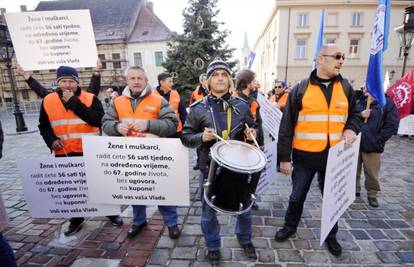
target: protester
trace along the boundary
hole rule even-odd
[[[30,89],[32,89],[40,98],[44,98],[47,95],[53,91],[49,90],[42,85],[34,78],[28,73],[18,64],[17,65],[16,70],[16,74],[23,76]],[[91,93],[97,96],[99,95],[101,84],[101,79],[100,72],[102,68],[102,64],[100,60],[98,58],[96,65],[96,67],[91,78],[90,83],[87,89],[87,92]]]
[[[341,49],[336,45],[323,45],[318,53],[316,70],[312,71],[309,78],[303,80],[293,88],[289,96],[283,115],[279,133],[278,150],[278,156],[280,160],[280,171],[288,176],[292,170],[291,155],[293,160],[292,189],[286,214],[284,227],[277,232],[275,236],[276,241],[284,241],[296,232],[302,214],[304,202],[314,176],[318,171],[324,180],[329,148],[344,139],[347,147],[353,143],[360,128],[361,119],[352,87],[340,74],[340,70],[344,62],[345,56]],[[325,241],[330,252],[335,256],[341,255],[342,249],[336,238],[338,227],[336,222]]]
[[[269,100],[269,101],[275,105],[283,112],[284,108],[285,108],[288,96],[288,92],[287,92],[285,83],[282,81],[276,80],[274,86],[273,93]]]
[[[3,232],[6,228],[8,224],[8,219],[2,196],[0,191],[0,265],[6,267],[13,267],[17,266],[13,250],[6,239],[3,235]]]
[[[239,97],[248,103],[250,110],[252,114],[253,118],[257,124],[257,128],[258,132],[257,135],[257,140],[260,146],[264,146],[264,141],[262,123],[262,119],[260,115],[260,108],[259,104],[253,94],[259,89],[256,87],[258,83],[256,79],[256,74],[249,70],[242,70],[237,74],[236,87],[236,92],[232,95]]]
[[[256,79],[255,78],[253,85],[253,89],[250,95],[253,99],[257,100],[257,96],[259,92],[259,90],[261,86],[260,82]]]
[[[227,63],[219,59],[216,59],[209,64],[207,71],[207,86],[210,91],[210,95],[195,103],[191,107],[185,123],[181,139],[184,145],[191,148],[200,147],[199,167],[205,180],[207,178],[210,161],[209,156],[210,149],[217,140],[216,135],[220,136],[224,139],[233,139],[242,141],[245,139],[252,141],[252,136],[256,137],[256,130],[250,127],[257,127],[254,121],[247,102],[239,98],[231,96],[230,89],[234,88],[231,78],[231,71]],[[207,257],[211,263],[216,264],[220,259],[220,226],[217,220],[216,211],[213,209],[202,198],[202,203],[201,226],[205,242],[208,250]],[[237,238],[243,249],[247,257],[253,259],[257,259],[255,248],[251,242],[252,234],[252,220],[251,209],[249,211],[237,216],[236,231]],[[248,130],[245,126],[246,122],[249,126]]]
[[[13,251],[8,242],[3,235],[3,232],[6,228],[8,223],[8,219],[5,206],[2,198],[1,191],[0,192],[0,260],[1,266],[9,267],[13,267],[17,266]],[[0,120],[0,159],[2,158],[2,154],[4,137],[2,126]]]
[[[175,134],[177,129],[178,121],[174,111],[165,99],[158,94],[153,93],[148,81],[146,73],[144,69],[138,66],[128,67],[125,74],[127,85],[121,96],[116,97],[102,119],[102,129],[108,136],[143,137],[147,135],[155,135],[161,137],[167,137]],[[170,238],[175,239],[179,237],[179,230],[177,224],[177,217],[176,206],[157,206],[168,228]],[[132,238],[139,234],[142,229],[146,226],[146,205],[132,205],[133,213],[133,223],[128,232],[128,237]]]
[[[189,104],[191,105],[195,102],[200,100],[205,97],[209,93],[207,87],[207,81],[206,76],[205,74],[201,74],[199,77],[199,84],[196,88],[192,93],[191,95]]]
[[[199,76],[199,84],[195,90],[192,93],[190,100],[190,105],[191,105],[197,101],[201,100],[202,99],[207,95],[208,95],[207,81],[206,74],[204,73]],[[196,151],[197,155],[196,165],[192,168],[195,170],[198,170],[199,168],[199,157],[200,151],[197,147]],[[196,198],[197,200],[201,200],[201,195],[199,194]]]
[[[46,95],[42,103],[39,118],[39,127],[40,133],[48,147],[52,150],[56,157],[64,157],[83,156],[82,141],[82,136],[87,135],[99,135],[99,128],[101,125],[101,119],[104,113],[102,105],[98,98],[92,94],[84,91],[79,87],[79,78],[76,69],[68,66],[60,66],[57,70],[57,80],[59,87],[56,92]],[[75,218],[70,218],[69,228],[63,233],[68,236],[79,231],[84,220],[83,216]],[[118,215],[108,216],[113,225],[121,226],[124,223]]]
[[[363,165],[365,180],[365,188],[368,194],[368,202],[370,206],[375,207],[379,206],[377,198],[377,194],[380,189],[379,174],[381,162],[381,154],[384,150],[385,144],[398,130],[399,122],[396,105],[386,95],[386,105],[382,108],[376,100],[371,103],[370,107],[367,107],[367,98],[374,98],[369,94],[368,90],[364,90],[364,94],[366,98],[358,102],[360,109],[364,111],[361,112],[362,118],[367,121],[362,125],[361,130],[362,135],[361,138],[360,152],[359,156],[356,180],[356,194],[359,198],[361,189],[360,183],[361,171]]]
[[[257,91],[259,87],[257,85],[259,84],[256,79],[256,74],[249,70],[242,70],[237,74],[236,87],[236,92],[232,95],[239,97],[247,102],[248,102],[250,110],[254,119],[257,124],[257,141],[260,147],[264,147],[264,135],[262,125],[262,119],[260,115],[260,107],[257,101]],[[256,184],[260,177],[261,171],[256,173],[252,174],[252,179],[257,182],[253,183]],[[257,210],[258,206],[255,201],[252,208]],[[253,192],[256,190],[254,188]],[[253,94],[256,93],[256,96]]]
[[[106,106],[109,107],[111,102],[118,96],[119,96],[117,91],[113,91],[115,90],[112,88],[108,88],[106,91],[106,95],[105,100]]]
[[[173,80],[171,74],[164,72],[158,75],[158,82],[159,84],[157,88],[157,92],[169,103],[176,113],[178,121],[178,125],[177,127],[176,134],[172,137],[180,137],[182,130],[182,123],[185,122],[187,114],[186,107],[184,102],[181,98],[179,94],[176,90],[173,90]]]

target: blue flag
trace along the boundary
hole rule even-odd
[[[388,44],[389,19],[390,15],[390,0],[379,0],[379,4],[376,11],[376,18],[372,34],[371,46],[366,81],[366,86],[368,91],[383,108],[385,105],[385,99],[383,86],[382,71],[383,52],[387,48]]]
[[[313,60],[312,69],[315,69],[316,67],[316,61],[317,55],[319,51],[323,44],[324,26],[324,9],[321,10],[320,24],[318,36],[316,46],[314,51]]]
[[[252,51],[250,51],[249,58],[248,70],[249,69],[251,69],[253,63],[256,55],[256,53]]]

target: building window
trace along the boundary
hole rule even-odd
[[[362,14],[360,13],[353,13],[352,18],[352,26],[361,26],[361,22]]]
[[[336,44],[336,39],[334,38],[327,38],[325,41],[326,44]]]
[[[359,49],[359,39],[351,39],[350,42],[349,51],[349,55],[347,55],[351,58],[355,58],[358,57]]]
[[[142,54],[139,52],[137,52],[133,54],[134,60],[134,65],[137,66],[141,67],[143,66],[142,61]]]
[[[296,58],[299,59],[305,59],[306,57],[306,39],[298,39],[296,42]]]
[[[302,13],[298,15],[298,23],[299,27],[307,27],[308,25],[308,14]]]
[[[155,64],[157,67],[161,67],[164,60],[163,59],[163,52],[161,51],[157,51],[153,54],[155,55]]]
[[[326,17],[326,26],[329,27],[336,27],[337,25],[338,18],[338,14],[336,13],[328,13]]]
[[[400,46],[399,51],[398,58],[401,59],[403,58],[404,54],[404,48]]]
[[[106,54],[98,54],[98,58],[100,59],[102,65],[102,69],[106,69],[107,67],[105,60],[106,60],[105,55]]]
[[[112,56],[113,64],[113,68],[116,69],[120,69],[121,67],[120,54],[118,53],[113,53]]]
[[[29,100],[29,94],[28,90],[22,90],[21,92],[23,100]]]

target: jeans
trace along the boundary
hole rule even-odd
[[[307,168],[300,166],[294,166],[292,174],[292,192],[289,198],[289,205],[287,211],[285,215],[285,227],[291,230],[296,230],[300,220],[303,210],[304,203],[306,199],[307,194],[310,188],[314,175],[318,172],[318,177],[321,181],[320,187],[323,195],[323,188],[325,176],[325,171],[319,171],[321,170]],[[338,230],[337,222],[330,232],[328,236],[331,237],[335,237]]]
[[[207,248],[210,251],[215,251],[220,249],[220,226],[217,219],[216,212],[205,202],[203,197],[202,203],[201,226]],[[251,242],[252,232],[252,218],[251,209],[249,211],[243,214],[237,216],[237,219],[235,231],[239,243],[243,245]]]
[[[203,197],[203,187],[205,180],[206,175],[201,171],[200,171],[198,176],[199,188],[196,198],[196,200],[201,200]]]
[[[5,239],[1,233],[0,234],[0,266],[5,267],[17,267],[13,251],[6,239]]]
[[[168,227],[172,226],[177,225],[177,217],[176,206],[158,206],[158,208],[163,218],[164,222]],[[136,225],[140,225],[146,222],[146,206],[144,205],[132,205],[133,211],[133,224]]]

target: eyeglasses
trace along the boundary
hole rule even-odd
[[[345,59],[345,54],[337,53],[339,54],[331,55],[321,55],[324,56],[334,58],[334,59],[339,60],[342,58],[344,61]]]

